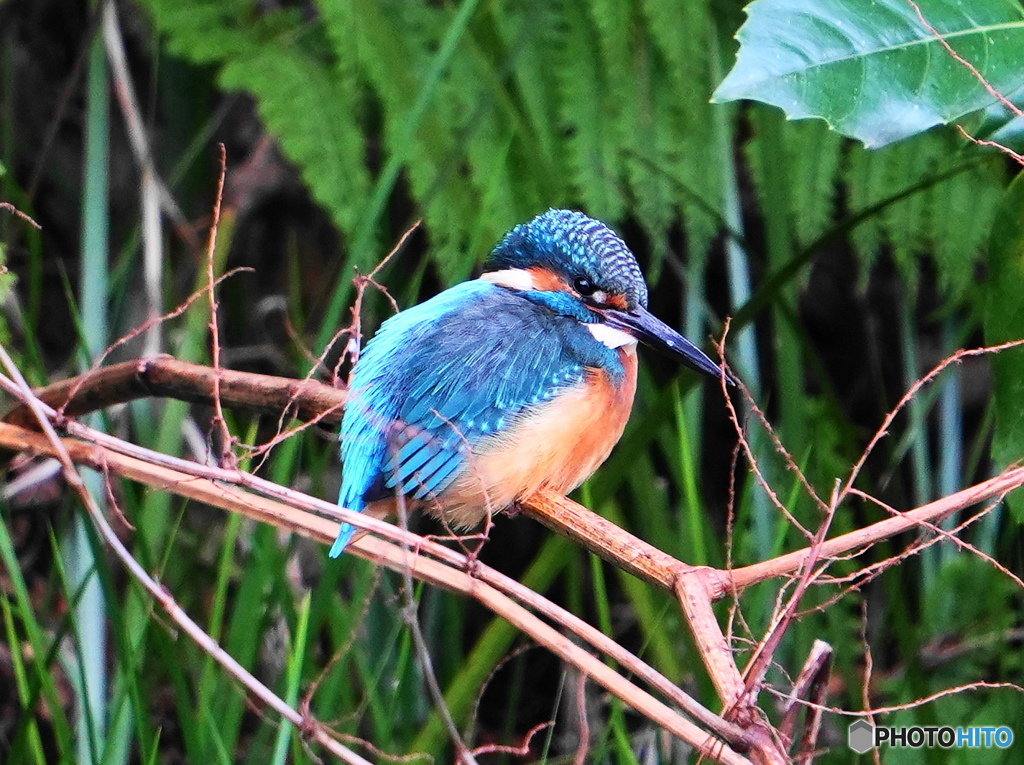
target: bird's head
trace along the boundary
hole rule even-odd
[[[553,209],[511,230],[495,247],[485,265],[482,278],[503,287],[522,292],[526,297],[585,324],[596,339],[613,348],[641,341],[672,356],[691,368],[714,377],[720,376],[720,368],[699,349],[647,310],[647,288],[636,259],[623,240],[604,224],[579,212]]]

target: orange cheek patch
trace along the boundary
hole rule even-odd
[[[616,294],[608,294],[606,301],[607,305],[616,309],[623,310],[627,310],[627,302],[624,295]]]
[[[534,267],[528,269],[533,281],[534,289],[545,291],[569,291],[569,285],[561,278],[557,276],[548,269],[540,267]]]

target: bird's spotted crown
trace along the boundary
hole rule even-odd
[[[485,271],[544,267],[571,282],[578,276],[585,277],[602,290],[625,296],[629,308],[647,305],[647,288],[636,259],[623,240],[604,224],[579,212],[567,210],[552,209],[518,226],[507,233],[494,249],[485,265]]]

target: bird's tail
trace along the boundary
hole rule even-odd
[[[342,523],[338,534],[329,552],[329,557],[336,558],[342,554],[348,544],[352,541],[353,537],[357,530],[356,527],[348,523]],[[349,491],[343,486],[341,494],[338,500],[339,507],[350,509],[359,512],[364,511],[364,502],[357,496],[352,496],[353,492]]]
[[[340,556],[351,540],[356,529],[353,525],[347,523],[343,523],[337,536],[330,550],[329,555],[332,559]]]

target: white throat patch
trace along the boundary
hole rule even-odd
[[[608,347],[613,349],[629,345],[635,345],[637,342],[637,338],[626,332],[602,323],[588,323],[584,326],[590,331],[594,338]]]

